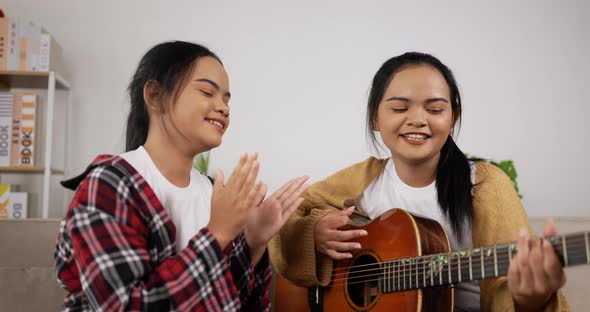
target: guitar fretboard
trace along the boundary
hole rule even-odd
[[[507,275],[510,262],[517,251],[517,243],[506,244],[465,250],[442,254],[431,255],[412,258],[382,261],[379,279],[379,287],[383,293],[387,293],[434,286],[453,285],[461,282],[491,278]],[[590,264],[590,244],[588,232],[546,238],[553,246],[563,266],[572,266],[584,264]]]

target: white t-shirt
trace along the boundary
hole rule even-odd
[[[357,204],[357,208],[366,213],[373,220],[392,208],[402,208],[412,214],[421,217],[437,221],[444,229],[448,237],[452,250],[459,250],[473,247],[471,226],[465,225],[463,232],[463,238],[461,244],[451,229],[449,220],[439,207],[435,182],[425,187],[415,188],[404,183],[399,177],[395,169],[393,161],[390,159],[386,165],[385,169],[377,179],[373,181],[363,193]],[[458,283],[455,287],[455,311],[479,311],[480,299],[478,281]],[[475,166],[471,164],[471,178],[473,183],[475,175]]]
[[[176,228],[176,250],[179,251],[185,248],[197,232],[207,225],[210,219],[211,207],[212,185],[208,178],[200,173],[196,169],[192,169],[190,177],[190,182],[188,186],[183,188],[175,186],[162,175],[142,145],[138,149],[119,155],[127,162],[145,179],[169,215]]]

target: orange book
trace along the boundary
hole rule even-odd
[[[6,70],[7,66],[7,61],[8,53],[7,49],[8,43],[8,19],[6,18],[0,18],[0,70]]]
[[[12,125],[11,138],[11,146],[10,166],[19,166],[20,144],[21,115],[22,95],[20,94],[14,94],[13,101]]]
[[[11,144],[11,158],[10,160],[11,166],[33,166],[35,163],[35,146],[36,124],[35,126],[36,117],[37,95],[33,93],[15,93],[13,103],[12,141]]]
[[[16,18],[4,17],[8,22],[8,28],[6,56],[6,70],[18,70],[19,68],[20,45],[19,38],[19,23]]]
[[[27,67],[27,38],[21,35],[19,39],[19,50],[18,69],[22,71],[26,71]]]
[[[35,128],[37,96],[32,93],[26,93],[21,95],[21,115],[19,145],[19,165],[26,166],[33,166],[35,157],[35,136],[36,132]]]

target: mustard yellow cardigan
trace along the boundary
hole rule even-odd
[[[362,162],[351,166],[323,180],[312,185],[304,195],[304,201],[277,235],[270,241],[269,248],[271,259],[276,269],[280,274],[298,285],[308,287],[318,285],[325,286],[329,284],[333,265],[333,261],[328,257],[316,251],[314,235],[315,222],[333,209],[344,209],[362,195],[365,190],[384,170],[388,159],[377,159],[372,157]],[[472,224],[472,239],[474,247],[485,246],[518,241],[520,228],[530,229],[526,215],[519,198],[509,178],[497,167],[484,163],[477,163],[473,200],[474,212]],[[482,311],[514,311],[514,304],[507,283],[507,277],[493,279],[480,280],[480,303]],[[560,290],[552,299],[545,311],[569,311],[569,306]],[[362,212],[356,211],[353,213],[365,216]]]

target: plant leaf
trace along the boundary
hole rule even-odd
[[[208,175],[209,167],[209,154],[207,153],[202,153],[198,155],[197,155],[196,159],[195,159],[193,167],[200,172],[205,175]]]
[[[491,160],[486,159],[475,156],[466,156],[467,158],[473,161],[480,161],[489,163],[501,169],[510,179],[519,197],[522,198],[522,194],[520,194],[518,185],[517,180],[518,175],[516,169],[512,160],[505,160],[498,162]]]

